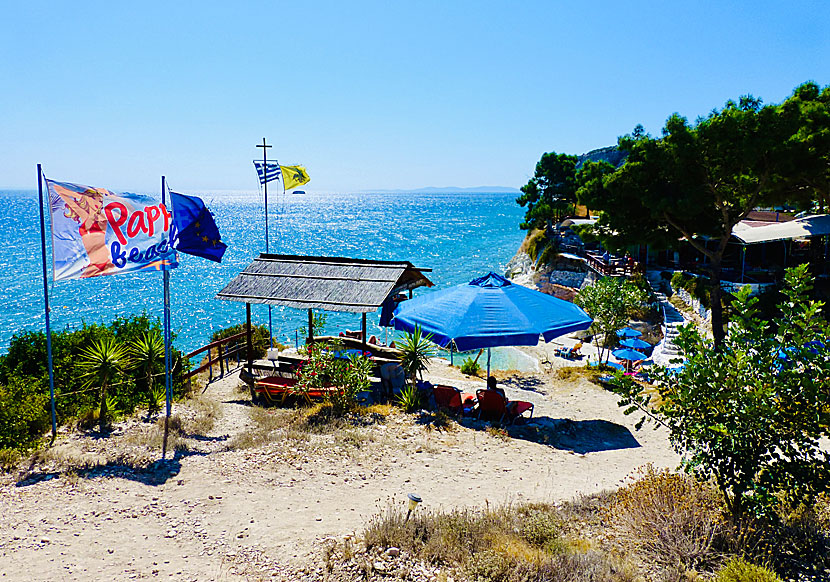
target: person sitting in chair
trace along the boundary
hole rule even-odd
[[[512,416],[516,415],[515,403],[511,402],[506,395],[505,391],[497,385],[497,381],[495,377],[489,376],[487,382],[487,389],[492,390],[499,393],[505,400],[507,408],[508,413]]]

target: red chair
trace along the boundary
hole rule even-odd
[[[533,416],[534,404],[526,401],[508,401],[502,394],[494,390],[485,389],[476,391],[476,396],[478,403],[479,419],[487,419],[492,420],[497,419],[500,423],[506,420],[511,424],[520,416],[525,412],[530,411],[529,419]]]
[[[457,416],[463,412],[462,393],[458,388],[444,385],[434,385],[433,392],[438,410],[446,410]]]

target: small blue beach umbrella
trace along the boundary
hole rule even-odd
[[[619,349],[612,352],[612,355],[619,360],[624,360],[635,361],[647,359],[646,358],[645,354],[636,350],[628,348]]]
[[[643,334],[637,330],[627,327],[616,332],[617,336],[623,338],[635,338],[639,337]]]
[[[651,348],[652,345],[642,340],[634,338],[626,339],[620,342],[622,346],[639,350]]]
[[[488,378],[490,371],[490,348],[500,346],[536,345],[541,335],[546,342],[563,335],[588,328],[593,321],[581,308],[569,302],[514,283],[495,273],[491,272],[468,283],[429,293],[401,303],[394,312],[393,323],[396,330],[412,332],[417,324],[438,345],[445,347],[453,341],[460,352],[488,347]]]

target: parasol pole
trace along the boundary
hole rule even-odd
[[[490,374],[491,354],[491,349],[488,345],[487,352],[487,378],[485,378],[489,381]]]

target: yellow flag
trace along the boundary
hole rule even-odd
[[[308,183],[310,179],[304,167],[300,166],[280,166],[284,182],[284,189],[289,190],[304,184]]]

